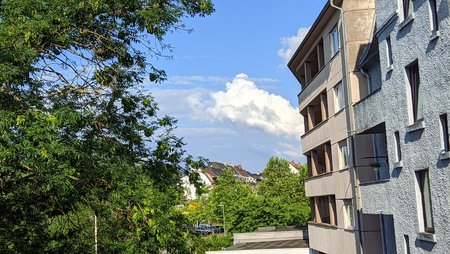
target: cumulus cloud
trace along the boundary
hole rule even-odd
[[[288,63],[294,53],[305,37],[308,32],[310,28],[311,27],[300,27],[296,35],[288,37],[285,37],[281,38],[281,43],[283,46],[282,48],[278,50],[278,56],[282,58],[286,64]]]
[[[220,121],[230,121],[238,125],[243,126],[261,129],[270,134],[281,136],[287,136],[297,138],[301,135],[302,127],[303,123],[301,117],[296,108],[292,107],[289,101],[278,95],[272,94],[264,90],[258,88],[254,82],[250,80],[246,74],[239,74],[230,82],[226,83],[226,90],[211,93],[211,99],[210,104],[205,106],[201,100],[191,100],[190,104],[192,108],[201,109],[203,115],[208,116],[211,120]]]
[[[213,161],[219,161],[232,162],[236,164],[241,164],[248,170],[254,172],[263,170],[269,157],[278,156],[290,160],[303,162],[307,160],[302,156],[299,138],[303,130],[303,121],[296,107],[291,105],[289,101],[278,95],[269,92],[263,89],[260,82],[256,82],[244,74],[240,74],[221,84],[226,86],[219,90],[211,90],[211,87],[191,87],[182,86],[172,90],[164,88],[152,87],[150,91],[158,103],[161,115],[166,114],[176,117],[179,121],[179,127],[175,132],[178,136],[183,137],[187,144],[186,149],[194,156],[204,156]]]

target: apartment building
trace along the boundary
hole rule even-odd
[[[449,1],[445,0],[376,0],[376,25],[370,45],[359,62],[360,70],[367,74],[367,92],[354,107],[355,130],[354,135],[357,183],[360,194],[362,216],[366,218],[362,223],[371,223],[380,229],[379,253],[450,253],[450,171],[449,128],[448,124],[450,112],[450,32]]]
[[[337,1],[327,3],[288,65],[300,83],[302,89],[299,95],[299,109],[305,120],[305,133],[302,139],[303,152],[307,156],[310,176],[305,185],[306,195],[311,198],[313,221],[309,222],[310,247],[317,253],[450,253],[450,173],[449,169],[450,157],[449,127],[450,101],[450,0],[415,0]]]
[[[373,226],[367,223],[365,228],[360,227],[357,213],[358,201],[355,190],[355,177],[352,150],[352,132],[354,128],[352,105],[357,102],[366,91],[365,76],[358,71],[358,62],[371,38],[374,21],[375,4],[373,0],[336,0],[326,4],[303,41],[288,64],[288,66],[301,85],[301,91],[298,96],[300,112],[305,121],[305,133],[301,138],[303,153],[308,158],[309,176],[305,184],[306,196],[310,198],[313,219],[308,226],[310,237],[310,248],[316,253],[360,253],[362,235],[369,242],[378,242],[379,234],[373,234]]]

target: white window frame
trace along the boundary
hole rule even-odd
[[[416,191],[417,211],[418,215],[419,227],[420,232],[426,232],[424,233],[434,234],[434,226],[433,209],[431,197],[432,197],[431,193],[430,178],[430,172],[427,168],[423,170],[415,171],[415,185]],[[425,174],[422,176],[426,176],[426,179],[420,179],[421,174]],[[427,227],[427,223],[431,223],[431,227]],[[421,180],[425,181],[422,186]],[[428,202],[423,199],[429,199]],[[426,191],[428,193],[423,193]]]
[[[343,140],[338,143],[339,151],[339,165],[340,169],[344,169],[348,167],[349,165],[349,153],[347,144],[347,140]]]
[[[445,153],[450,151],[450,141],[448,119],[448,115],[446,114],[441,114],[440,117],[440,127],[441,147],[441,153]]]
[[[385,41],[386,41],[386,45],[387,61],[387,67],[390,68],[391,68],[393,64],[392,49],[392,45],[390,36],[388,36]]]
[[[413,124],[423,120],[423,116],[424,100],[420,79],[420,67],[418,61],[419,60],[415,60],[405,68],[408,82],[409,96],[409,100],[411,112],[411,118]],[[413,75],[416,74],[417,76]]]
[[[403,18],[403,20],[407,19],[408,17],[413,15],[414,11],[414,4],[412,0],[399,0],[401,1],[401,11]],[[406,11],[404,6],[406,1],[408,2],[408,11],[407,9]]]
[[[401,162],[402,160],[401,146],[400,139],[400,135],[399,131],[397,131],[394,133],[395,149],[395,155],[396,161],[394,162]]]
[[[344,87],[342,82],[339,83],[339,84],[334,87],[335,103],[335,113],[339,112],[340,111],[345,108],[345,104]]]
[[[344,227],[347,229],[353,229],[354,227],[354,217],[355,219],[353,208],[353,204],[352,199],[347,199],[345,200],[344,201],[343,209],[344,213]]]
[[[437,0],[428,0],[429,4],[430,16],[430,25],[431,31],[436,33],[437,32],[439,31],[439,22],[438,11]]]
[[[329,35],[330,37],[330,45],[331,57],[332,57],[337,54],[340,50],[339,29],[338,31],[338,29],[337,24],[331,31]]]
[[[408,235],[404,235],[404,254],[410,254],[410,248],[409,237]]]

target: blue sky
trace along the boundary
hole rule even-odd
[[[297,95],[301,87],[286,66],[287,59],[296,48],[323,7],[326,1],[286,0],[281,1],[265,0],[217,0],[215,4],[216,12],[205,18],[193,18],[185,20],[186,27],[193,29],[192,33],[182,32],[171,33],[164,40],[173,47],[172,52],[164,51],[173,57],[170,59],[155,59],[154,65],[165,70],[169,79],[161,84],[149,84],[149,89],[158,102],[160,113],[175,116],[178,120],[178,129],[174,132],[185,140],[187,152],[195,156],[202,156],[211,160],[241,165],[247,170],[253,172],[261,172],[272,155],[303,163],[305,159],[301,151],[300,137],[303,131],[303,121],[297,109]]]

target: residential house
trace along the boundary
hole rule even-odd
[[[261,174],[253,174],[243,169],[242,165],[235,165],[224,163],[215,162],[211,162],[206,167],[199,169],[193,169],[199,174],[201,183],[207,187],[213,186],[217,182],[217,178],[225,169],[229,169],[233,170],[235,178],[240,180],[248,184],[254,185],[262,179]],[[195,186],[189,182],[189,176],[183,176],[182,180],[185,191],[185,195],[188,199],[192,200],[197,198]]]

